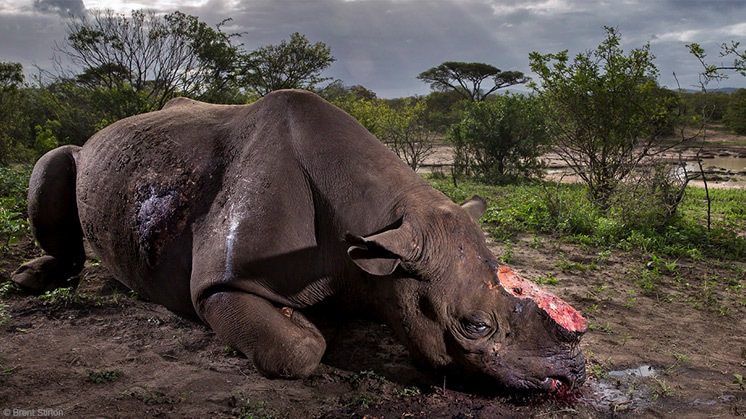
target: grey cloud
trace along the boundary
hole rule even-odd
[[[684,88],[696,83],[699,63],[687,53],[683,39],[686,35],[700,43],[716,58],[720,42],[729,41],[732,36],[722,28],[746,22],[746,2],[739,0],[698,1],[682,0],[598,0],[443,0],[433,1],[411,0],[254,0],[248,1],[210,0],[200,7],[179,7],[183,11],[213,25],[227,18],[233,18],[226,30],[246,33],[238,40],[249,50],[285,39],[293,32],[303,33],[309,40],[328,43],[337,60],[325,74],[349,84],[362,84],[386,98],[429,92],[429,86],[416,79],[417,74],[446,60],[486,62],[505,70],[519,70],[531,75],[528,66],[528,54],[533,51],[548,53],[568,49],[572,55],[595,48],[604,37],[603,26],[616,27],[622,35],[622,46],[626,51],[650,42],[659,70],[662,84],[675,88],[672,73],[676,72]],[[18,25],[9,17],[10,26],[0,25],[0,39],[18,41],[0,43],[0,59],[40,51],[45,57],[52,46],[48,38],[36,41],[30,29],[41,24]],[[45,13],[27,19],[56,19],[62,23],[68,11],[84,11],[81,0],[34,0],[34,6]],[[746,86],[746,77],[734,77],[727,81],[730,86]],[[45,64],[43,58],[35,57],[39,64]]]
[[[86,10],[83,0],[33,0],[33,6],[34,10],[46,13],[55,13],[67,18],[70,15],[80,16],[84,14]]]

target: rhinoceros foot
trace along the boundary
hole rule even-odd
[[[25,290],[34,293],[41,293],[59,288],[68,287],[77,287],[79,279],[77,276],[71,276],[66,274],[55,257],[47,255],[45,255],[25,263],[12,273],[11,280]]]

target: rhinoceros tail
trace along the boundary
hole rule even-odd
[[[35,165],[29,182],[28,203],[29,218],[33,234],[46,255],[25,263],[12,274],[11,279],[23,288],[35,292],[40,292],[77,284],[69,281],[81,271],[85,260],[82,231],[78,215],[76,197],[76,158],[79,146],[63,146],[46,153]]]

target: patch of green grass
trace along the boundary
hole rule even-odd
[[[237,413],[237,416],[241,419],[271,419],[280,417],[279,413],[275,410],[268,407],[264,401],[254,402],[248,399],[247,399],[244,404]]]
[[[421,395],[421,391],[418,387],[412,386],[408,386],[396,391],[396,393],[398,396],[403,398],[414,397]]]
[[[29,175],[30,177],[31,166],[25,165],[24,166],[0,167],[0,250],[7,249],[11,246],[16,243],[19,238],[29,234],[28,224],[26,220],[26,198]]]
[[[15,373],[18,368],[19,367],[10,367],[6,366],[2,363],[0,363],[0,376],[9,376]]]
[[[348,399],[344,402],[344,406],[348,408],[355,409],[359,408],[362,409],[367,409],[373,407],[377,405],[376,397],[372,394],[367,392],[361,392],[353,395]]]
[[[0,326],[7,324],[10,321],[11,317],[8,309],[8,305],[3,303],[0,303]]]
[[[607,374],[606,368],[602,365],[598,363],[590,363],[587,368],[588,376],[596,379],[600,379],[604,378]]]
[[[746,383],[742,374],[734,373],[733,375],[734,379],[733,382],[739,386],[741,390],[746,390]]]
[[[504,264],[510,264],[513,260],[513,250],[514,246],[512,241],[506,240],[504,243],[502,252],[498,258],[499,261]]]
[[[71,287],[64,287],[49,291],[44,293],[37,298],[46,305],[57,307],[67,307],[75,305],[88,304],[92,304],[95,306],[101,306],[103,303],[101,298],[99,297],[90,296],[84,293],[78,293]]]
[[[657,385],[653,393],[653,400],[661,397],[667,397],[673,395],[673,387],[669,384],[663,379],[655,377],[652,378]]]
[[[628,309],[631,309],[635,307],[637,303],[637,299],[636,296],[632,295],[628,295],[628,296],[624,304],[624,307]]]
[[[550,272],[545,275],[541,276],[538,277],[534,279],[535,282],[540,285],[555,285],[559,284],[559,280],[554,274]]]
[[[671,366],[666,369],[670,371],[680,366],[689,364],[690,362],[690,358],[688,355],[676,352],[673,352],[672,355],[673,356],[675,361]]]
[[[637,285],[642,289],[644,294],[649,295],[654,295],[660,281],[660,274],[655,271],[647,269],[643,269],[640,273],[637,281]]]
[[[607,322],[603,324],[592,322],[591,322],[587,328],[591,331],[596,331],[607,334],[611,334],[613,333],[613,329],[609,323]]]
[[[7,297],[11,295],[17,294],[20,290],[16,284],[10,281],[5,281],[7,282],[0,283],[0,297]]]
[[[124,376],[124,372],[119,369],[113,369],[111,370],[100,370],[92,371],[94,370],[88,372],[87,381],[96,384],[100,384],[113,382],[119,379]]]
[[[646,224],[646,217],[634,217],[629,220],[629,213],[612,207],[606,215],[597,210],[588,200],[585,187],[580,184],[565,184],[543,183],[495,186],[482,184],[471,180],[461,180],[456,187],[450,179],[427,178],[429,182],[456,202],[461,202],[475,194],[485,197],[489,205],[481,221],[496,240],[505,240],[520,232],[531,233],[548,233],[585,246],[621,249],[627,251],[640,250],[644,253],[653,253],[673,259],[683,257],[698,260],[705,256],[731,260],[746,258],[746,238],[737,236],[736,232],[746,230],[746,190],[730,189],[711,190],[712,206],[712,229],[707,229],[706,202],[703,188],[689,187],[676,215],[665,224]]]

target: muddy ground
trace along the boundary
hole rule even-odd
[[[257,417],[480,418],[507,417],[721,417],[746,416],[746,393],[743,380],[746,375],[746,263],[705,260],[651,261],[636,253],[602,252],[562,243],[553,237],[519,237],[510,245],[493,245],[496,254],[505,256],[517,271],[537,280],[584,312],[591,326],[582,343],[590,377],[575,396],[560,400],[504,394],[470,394],[453,387],[447,378],[423,376],[412,367],[405,351],[384,325],[354,320],[332,343],[322,366],[310,378],[300,381],[272,380],[261,377],[245,358],[225,347],[207,327],[181,318],[161,307],[139,299],[113,280],[104,267],[90,260],[82,274],[77,294],[44,299],[19,293],[5,285],[2,289],[0,317],[0,410],[2,414],[84,417]],[[0,261],[0,281],[5,281],[17,264],[39,253],[28,240],[5,253]]]

